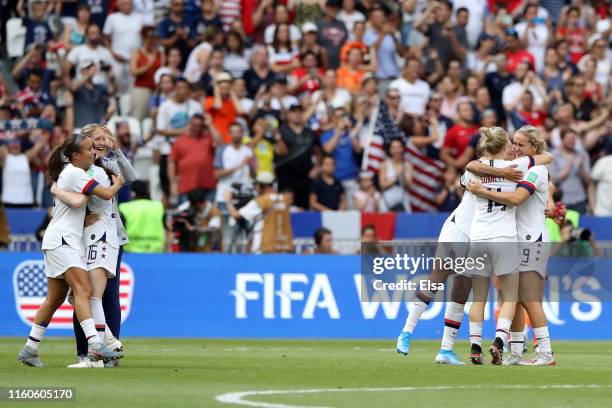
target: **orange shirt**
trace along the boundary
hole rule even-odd
[[[238,115],[234,104],[230,98],[222,100],[222,105],[220,109],[216,109],[213,107],[214,103],[214,97],[210,96],[206,98],[204,105],[204,111],[211,114],[214,125],[223,138],[225,143],[231,143],[231,138],[229,132],[229,127],[236,119]]]
[[[341,87],[347,90],[352,93],[359,93],[362,81],[366,73],[365,71],[360,69],[353,71],[343,66],[337,69],[337,86]]]

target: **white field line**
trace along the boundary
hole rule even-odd
[[[486,389],[492,389],[490,385],[485,386],[479,385],[469,385],[463,386],[459,386],[437,386],[407,387],[371,388],[367,387],[361,388],[328,388],[308,389],[286,390],[267,390],[236,392],[228,393],[216,396],[216,400],[223,403],[234,404],[253,407],[264,408],[328,408],[330,407],[292,405],[277,403],[257,402],[244,399],[248,397],[268,395],[333,393],[352,392],[382,392],[415,391],[467,390]],[[591,389],[612,388],[612,385],[584,384],[564,384],[534,385],[527,384],[523,385],[500,385],[493,388],[510,390],[517,389],[578,389],[582,388]]]

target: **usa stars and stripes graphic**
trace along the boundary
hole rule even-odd
[[[15,269],[13,277],[15,299],[17,311],[19,316],[23,322],[29,325],[33,322],[35,314],[47,295],[47,278],[44,272],[44,261],[38,260],[28,260],[19,264]],[[124,322],[130,312],[134,289],[134,275],[132,270],[126,263],[121,263],[120,286],[120,302],[122,314],[121,321]],[[72,319],[74,308],[66,301],[56,312],[50,323],[49,328],[58,329],[73,329]]]

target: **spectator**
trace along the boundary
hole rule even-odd
[[[190,83],[194,84],[203,79],[203,76],[207,71],[212,58],[214,36],[216,32],[212,27],[204,32],[204,41],[191,50],[187,59],[184,72],[184,76],[188,79]],[[223,55],[223,50],[216,49],[217,52],[221,59],[217,64],[216,70],[222,69]],[[204,85],[208,85],[207,81]]]
[[[222,248],[221,230],[222,232],[222,215],[219,210],[211,200],[207,199],[207,191],[203,189],[195,189],[187,194],[188,200],[176,208],[176,212],[172,217],[172,230],[174,237],[173,248],[174,252],[220,252]]]
[[[247,145],[243,144],[244,132],[242,127],[239,123],[233,122],[229,127],[229,131],[231,138],[231,143],[220,147],[215,153],[215,178],[217,179],[216,202],[222,211],[225,209],[225,192],[231,190],[232,184],[237,183],[244,185],[250,182],[251,176],[255,173],[256,165],[252,149]]]
[[[275,40],[277,27],[282,24],[288,25],[289,33],[289,39],[292,46],[296,46],[302,37],[302,34],[297,26],[289,23],[289,12],[286,5],[282,4],[277,4],[274,9],[274,23],[266,27],[264,34],[264,40],[266,44],[271,45]]]
[[[409,162],[404,160],[405,146],[401,139],[392,139],[387,148],[387,158],[381,165],[379,172],[379,183],[382,193],[382,202],[384,207],[384,211],[403,212],[412,212],[410,200],[409,187],[412,182],[413,172],[413,167]]]
[[[356,134],[352,129],[352,122],[350,117],[343,108],[334,110],[332,123],[333,127],[321,135],[321,144],[324,152],[333,157],[336,164],[335,168],[334,177],[341,182],[346,199],[346,208],[350,210],[355,209],[355,204],[353,198],[358,189],[357,177],[358,173],[358,164],[356,158],[361,153],[362,149]]]
[[[506,116],[502,100],[504,88],[512,82],[514,78],[508,70],[508,60],[505,54],[498,54],[495,59],[496,67],[496,71],[494,72],[486,73],[484,81],[490,95],[493,107],[499,120],[504,120]]]
[[[211,29],[220,32],[223,30],[223,24],[217,13],[217,7],[215,4],[214,0],[203,0],[201,3],[201,14],[192,20],[190,29],[194,34],[199,43],[208,41],[206,32]]]
[[[356,0],[342,0],[342,9],[338,12],[337,17],[339,21],[343,22],[348,33],[353,33],[354,24],[358,22],[365,22],[366,20],[364,14],[359,11],[355,9],[356,4]]]
[[[86,37],[85,33],[87,28],[91,22],[91,11],[89,5],[81,3],[77,7],[77,19],[71,24],[66,24],[64,28],[63,39],[64,46],[68,51],[77,46],[82,45],[86,42]]]
[[[457,171],[453,166],[448,166],[444,173],[443,183],[438,190],[435,201],[438,206],[438,211],[443,212],[453,212],[457,207],[461,201],[463,194],[463,190],[460,184]]]
[[[231,87],[231,76],[223,72],[216,76],[214,83],[214,96],[205,98],[204,110],[212,115],[213,124],[222,136],[224,143],[231,143],[231,138],[229,130],[230,125],[234,122],[238,116],[243,114],[242,108],[238,99]]]
[[[131,95],[130,102],[131,107],[130,116],[134,117],[139,120],[141,120],[147,117],[149,101],[155,89],[155,81],[154,76],[158,69],[165,64],[165,55],[158,48],[158,38],[154,27],[146,25],[142,27],[140,34],[143,42],[143,47],[132,52],[130,63],[130,70],[135,79]]]
[[[333,247],[333,239],[331,231],[327,228],[321,227],[316,230],[314,235],[315,247],[312,252],[313,254],[334,255],[339,254]]]
[[[557,28],[557,37],[562,38],[566,38],[569,46],[569,58],[572,64],[576,65],[586,52],[586,29],[580,25],[581,11],[578,7],[573,6],[568,8],[561,20]]]
[[[151,97],[149,101],[149,114],[152,119],[156,123],[157,114],[160,106],[165,100],[171,99],[174,93],[175,79],[171,74],[164,74],[160,76],[158,81],[156,81],[156,88],[155,92]]]
[[[446,164],[455,168],[460,172],[468,161],[463,161],[463,154],[470,142],[473,136],[479,132],[479,128],[474,122],[474,115],[472,107],[468,100],[464,100],[457,105],[457,119],[452,127],[447,131],[443,146],[440,152],[440,157]]]
[[[550,92],[554,90],[563,90],[565,84],[564,83],[572,74],[571,69],[560,70],[559,57],[557,51],[553,48],[548,48],[546,51],[543,72],[542,70],[541,76],[545,84],[547,92]]]
[[[362,80],[368,72],[376,70],[376,53],[371,53],[370,63],[366,65],[364,63],[364,57],[360,48],[355,47],[348,50],[346,61],[344,61],[341,67],[337,70],[338,86],[347,90],[354,95],[360,93]]]
[[[389,117],[398,124],[400,120],[404,114],[400,108],[401,100],[401,96],[398,89],[389,88],[386,93],[385,101],[387,108]]]
[[[403,77],[396,79],[389,84],[389,89],[398,89],[401,98],[400,107],[403,112],[413,115],[422,116],[425,114],[425,108],[432,92],[427,82],[419,79],[421,64],[419,60],[415,58],[408,58],[404,70]]]
[[[165,241],[164,220],[164,208],[161,202],[151,200],[148,189],[148,183],[137,179],[132,185],[133,197],[131,201],[120,204],[118,208],[127,234],[130,241],[124,248],[126,252],[137,253],[163,253]]]
[[[18,83],[20,90],[27,86],[26,82],[31,71],[39,71],[42,75],[42,81],[41,88],[43,91],[48,93],[50,90],[50,84],[53,79],[61,77],[62,73],[53,69],[49,69],[44,58],[45,48],[42,44],[33,44],[25,56],[16,63],[11,72],[12,78]]]
[[[225,199],[230,216],[239,222],[243,220],[249,224],[253,233],[251,244],[251,253],[291,253],[293,248],[292,237],[292,230],[289,211],[291,207],[291,198],[289,194],[280,194],[275,191],[274,184],[274,176],[270,173],[263,173],[257,176],[256,188],[259,196],[251,200],[243,207],[237,210],[232,201],[231,192],[226,191]]]
[[[308,50],[301,54],[301,66],[294,69],[289,77],[289,88],[294,93],[301,94],[306,93],[311,94],[320,89],[321,83],[321,79],[324,75],[325,70],[318,68],[317,57],[315,53],[309,50]]]
[[[156,83],[158,83],[161,76],[165,74],[168,74],[174,78],[182,77],[182,71],[180,67],[182,62],[181,59],[181,54],[179,48],[171,47],[165,50],[165,57],[166,65],[159,68],[155,73],[154,78]]]
[[[526,7],[523,21],[516,25],[515,29],[522,43],[534,57],[535,63],[534,71],[541,73],[544,67],[546,49],[553,37],[547,22],[544,18],[538,17],[538,4],[528,4]]]
[[[578,65],[581,71],[585,72],[588,62],[591,61],[595,63],[595,78],[603,90],[607,90],[610,83],[610,78],[612,74],[612,62],[606,54],[607,43],[604,37],[600,34],[594,34],[589,38],[589,42],[590,53],[582,57],[579,62]]]
[[[542,111],[547,105],[548,99],[543,81],[532,71],[527,63],[520,63],[515,70],[515,80],[506,86],[503,91],[502,98],[502,102],[506,111],[511,112],[518,108],[524,108],[520,106],[523,94],[528,90],[533,98],[533,109],[537,111]]]
[[[162,189],[165,195],[169,195],[169,181],[167,176],[168,158],[172,149],[172,144],[175,138],[187,132],[187,128],[193,115],[202,114],[202,105],[191,99],[191,88],[188,82],[184,78],[180,78],[176,81],[175,88],[174,97],[166,100],[160,104],[157,115],[156,122],[156,129],[158,134],[161,139],[159,144],[160,158],[160,180]]]
[[[227,74],[223,67],[224,67],[224,55],[223,50],[219,49],[215,49],[211,51],[206,70],[203,73],[195,83],[200,85],[204,90],[207,95],[214,95],[214,91],[215,79],[218,75],[223,74]]]
[[[36,105],[41,111],[46,106],[55,104],[55,102],[51,96],[46,92],[42,88],[43,74],[37,70],[30,70],[27,77],[26,87],[20,90],[15,96],[16,101],[22,104],[24,110],[23,113],[26,113],[28,108],[32,105]]]
[[[288,84],[287,77],[282,74],[277,74],[274,81],[272,83],[270,89],[273,97],[271,101],[271,105],[273,109],[280,111],[285,111],[291,106],[295,104],[299,104],[299,100],[295,95],[289,94],[288,89]]]
[[[577,75],[572,77],[567,81],[566,88],[566,94],[565,101],[570,103],[574,109],[574,118],[579,121],[587,122],[590,121],[597,106],[590,98],[585,97],[585,91],[586,81],[582,75]]]
[[[573,131],[568,129],[561,131],[561,147],[553,152],[555,159],[551,166],[551,177],[553,182],[563,190],[563,201],[568,208],[576,211],[581,214],[585,214],[587,209],[587,200],[586,187],[590,181],[590,175],[591,169],[589,157],[585,152],[576,150],[576,140],[579,136]]]
[[[316,137],[312,131],[304,125],[303,111],[301,105],[294,105],[287,111],[287,121],[281,125],[279,130],[282,138],[287,147],[286,152],[279,152],[275,159],[275,165],[278,176],[279,189],[284,190],[288,188],[292,189],[295,195],[295,205],[306,210],[309,206],[309,197],[311,186],[311,180],[315,174],[312,173],[313,165],[313,157],[315,150]]]
[[[52,32],[47,22],[46,8],[53,5],[51,2],[48,6],[43,0],[35,0],[31,2],[31,15],[25,11],[24,6],[25,0],[19,0],[17,4],[17,11],[19,15],[23,20],[23,25],[25,26],[26,30],[24,45],[24,54],[31,44],[40,44],[45,45],[48,41],[52,39]]]
[[[343,22],[336,19],[340,8],[340,0],[327,0],[325,6],[323,18],[317,23],[319,38],[319,43],[327,50],[329,59],[327,68],[332,69],[337,69],[340,65],[340,50],[343,44],[346,40],[348,36],[347,30]]]
[[[103,27],[106,19],[109,14],[109,8],[111,1],[109,0],[79,0],[79,3],[84,3],[88,5],[90,9],[91,13],[91,23],[95,24],[99,27]]]
[[[322,46],[318,43],[318,30],[317,25],[311,22],[307,22],[302,26],[303,40],[300,48],[300,52],[303,61],[305,53],[311,52],[315,57],[317,63],[313,66],[325,69],[328,65],[328,56],[327,49]]]
[[[350,93],[346,90],[337,86],[337,76],[335,70],[329,68],[325,73],[322,83],[322,88],[313,94],[313,98],[315,101],[319,101],[316,107],[317,116],[323,121],[328,128],[330,127],[331,119],[329,112],[339,108],[346,108],[350,105],[351,99]]]
[[[513,28],[508,28],[505,33],[506,51],[506,55],[508,59],[508,63],[507,68],[510,73],[514,73],[518,66],[522,63],[528,64],[530,70],[535,69],[535,58],[530,52],[524,49],[518,36],[518,32]]]
[[[606,151],[607,155],[596,161],[591,172],[591,182],[590,191],[593,197],[590,201],[594,215],[599,216],[612,216],[612,200],[609,199],[612,197],[612,150],[610,147],[609,141]]]
[[[286,74],[290,72],[299,65],[298,56],[299,51],[296,46],[295,47],[291,41],[290,36],[289,24],[284,23],[276,25],[273,38],[271,43],[268,47],[268,52],[270,59],[270,69],[276,73],[282,73]]]
[[[105,46],[111,51],[114,59],[113,69],[117,80],[117,84],[121,93],[125,93],[131,85],[132,77],[130,70],[130,61],[133,51],[139,49],[142,43],[142,35],[141,30],[144,24],[144,22],[141,14],[133,12],[132,0],[117,0],[117,11],[109,15],[103,27],[104,41]]]
[[[223,68],[230,73],[233,78],[242,78],[245,71],[249,68],[250,52],[246,52],[244,41],[241,35],[236,31],[229,31],[226,36],[226,46],[223,61]]]
[[[488,9],[487,0],[453,0],[453,5],[454,9],[457,13],[462,9],[467,9],[468,19],[466,28],[467,37],[470,49],[474,48],[484,30],[484,26],[487,20],[485,16],[489,11]]]
[[[265,47],[259,46],[254,48],[250,67],[243,75],[249,98],[254,98],[263,84],[271,82],[274,77],[274,72],[270,69],[268,52]]]
[[[354,195],[355,208],[360,212],[369,213],[376,213],[381,211],[382,206],[381,202],[382,198],[381,194],[376,189],[374,183],[374,174],[369,171],[362,171],[359,176],[359,190]]]
[[[90,67],[93,63],[96,67],[96,71],[91,81],[97,85],[103,85],[108,88],[110,85],[110,77],[112,73],[113,56],[109,50],[102,45],[102,39],[99,26],[92,24],[86,28],[86,40],[85,44],[74,47],[66,56],[67,66],[64,72],[69,72],[74,68],[77,74],[76,79],[78,80],[83,73],[91,71],[84,69]]]
[[[158,24],[157,28],[161,43],[166,49],[170,47],[175,47],[179,49],[181,53],[181,61],[186,62],[190,51],[195,45],[195,33],[191,30],[188,17],[184,13],[184,4],[183,0],[171,0],[170,3],[169,15]],[[180,68],[184,68],[183,64]]]
[[[18,138],[14,138],[8,139],[6,146],[0,144],[0,166],[2,169],[2,206],[8,208],[27,208],[35,206],[35,201],[32,186],[32,180],[30,164],[47,144],[49,137],[49,132],[43,132],[38,135],[38,139],[33,147],[22,153],[22,141]]]
[[[74,122],[71,127],[80,128],[89,123],[100,123],[109,119],[115,111],[115,102],[111,97],[113,92],[114,76],[109,71],[110,83],[110,88],[103,84],[93,82],[98,72],[98,67],[92,63],[88,67],[84,67],[81,71],[79,76],[72,82],[70,88],[74,96],[73,104],[74,114]]]
[[[266,173],[274,174],[274,158],[276,154],[286,154],[287,150],[287,146],[283,140],[277,127],[270,126],[267,120],[263,117],[258,117],[254,122],[251,133],[253,137],[245,139],[256,157],[257,166],[257,174]]]
[[[331,156],[324,156],[322,160],[321,169],[321,177],[312,183],[310,198],[310,208],[314,211],[343,211],[347,209],[346,204],[346,195],[341,183],[334,175],[336,168],[335,159]]]
[[[380,7],[372,10],[369,18],[370,28],[366,30],[363,39],[364,43],[375,50],[377,63],[375,75],[382,95],[392,81],[400,75],[400,70],[396,58],[398,55],[402,55],[404,51],[403,47],[397,37],[395,28],[391,23],[387,21],[384,10]]]
[[[468,52],[466,59],[466,66],[470,74],[476,76],[481,81],[484,79],[486,74],[490,72],[495,72],[496,68],[494,60],[496,60],[492,54],[495,44],[494,38],[485,33],[479,38],[477,47],[475,51]]]
[[[214,169],[214,162],[215,148],[221,144],[221,140],[209,118],[206,123],[207,129],[205,129],[205,118],[200,114],[196,114],[191,117],[187,132],[178,137],[172,147],[172,151],[168,161],[168,177],[171,195],[175,202],[181,203],[187,201],[187,193],[198,188],[202,188],[212,193],[216,185],[216,179]]]

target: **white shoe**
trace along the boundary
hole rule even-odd
[[[504,358],[502,362],[502,365],[506,366],[511,365],[519,365],[522,360],[523,360],[523,356],[515,353],[511,353],[508,357]]]
[[[104,368],[104,363],[100,360],[96,361],[92,361],[92,360],[88,358],[85,358],[78,362],[78,363],[67,366],[67,368]]]
[[[519,362],[519,365],[532,366],[552,366],[557,365],[552,352],[548,353],[538,352],[533,358]]]
[[[105,342],[106,347],[112,351],[119,352],[123,352],[123,345],[117,338],[113,337],[109,341]]]

